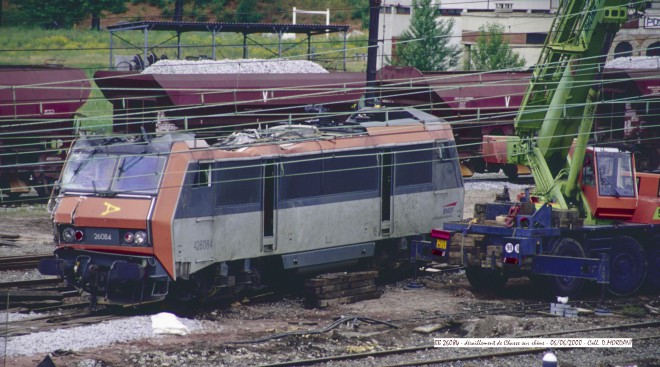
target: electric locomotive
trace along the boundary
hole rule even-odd
[[[276,278],[263,276],[264,269],[293,273],[343,267],[362,262],[371,264],[409,258],[409,242],[432,227],[462,218],[464,188],[451,126],[438,117],[410,108],[361,110],[344,123],[316,125],[286,125],[237,132],[213,145],[185,133],[169,133],[153,138],[81,136],[72,146],[51,207],[56,241],[55,259],[43,261],[39,269],[44,274],[56,274],[91,295],[92,302],[125,305],[161,301],[170,293],[187,298],[226,294]]]

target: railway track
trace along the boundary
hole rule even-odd
[[[28,288],[48,286],[53,286],[58,285],[62,283],[62,279],[58,278],[47,278],[43,279],[38,279],[18,281],[4,282],[0,282],[0,289],[23,288]]]
[[[35,333],[81,326],[89,325],[122,318],[127,317],[126,315],[119,315],[105,311],[100,312],[82,311],[77,309],[55,315],[37,316],[14,321],[6,322],[0,329],[0,337],[13,337]],[[85,307],[89,303],[79,303],[74,306]]]
[[[29,269],[37,267],[41,259],[51,258],[54,255],[50,254],[39,254],[35,255],[30,255],[12,256],[0,257],[0,271],[14,270]]]
[[[537,354],[543,352],[546,348],[527,348],[488,352],[489,349],[482,349],[477,353],[471,353],[472,349],[466,349],[470,352],[457,353],[453,356],[443,356],[435,358],[427,356],[423,359],[416,358],[419,352],[437,350],[432,343],[420,346],[392,349],[362,353],[347,354],[300,360],[281,362],[263,365],[260,367],[273,367],[306,366],[344,361],[359,361],[368,362],[372,365],[379,365],[393,367],[412,366],[433,365],[466,361],[475,361],[487,359],[492,363],[494,359],[530,354]],[[574,338],[581,337],[591,337],[582,334],[616,330],[630,330],[644,328],[656,328],[660,326],[660,320],[653,321],[596,327],[516,336],[516,338],[541,338],[565,336],[569,335]],[[660,339],[660,332],[656,329],[648,335],[632,337],[633,342],[650,341]],[[391,363],[385,359],[391,356],[407,356],[405,362]],[[383,358],[382,362],[376,358]]]
[[[17,312],[21,313],[32,312],[43,312],[74,308],[80,308],[66,299],[79,296],[79,292],[72,288],[67,286],[58,278],[46,278],[44,279],[38,279],[19,281],[4,282],[0,283],[0,307],[10,312]],[[86,302],[81,305],[88,305],[88,302]]]

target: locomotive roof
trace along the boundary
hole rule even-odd
[[[408,126],[419,127],[430,125],[441,125],[447,122],[443,119],[417,109],[407,107],[394,109],[380,108],[368,108],[362,109],[352,115],[344,122],[324,122],[320,120],[311,121],[307,124],[287,125],[280,125],[264,129],[251,129],[234,133],[213,146],[229,150],[242,148],[249,145],[289,143],[354,136],[367,136],[382,133],[382,128],[399,126],[400,127]]]
[[[298,143],[328,141],[339,138],[352,137],[386,136],[390,134],[411,133],[427,130],[447,130],[443,135],[453,141],[453,136],[448,123],[443,119],[413,108],[370,108],[362,109],[352,115],[345,122],[332,122],[317,120],[297,125],[285,124],[263,129],[249,129],[234,133],[212,146],[216,150],[237,153],[251,147],[274,145],[290,147]],[[197,139],[193,133],[175,131],[151,139],[147,136],[133,138],[95,135],[83,136],[74,145],[74,150],[79,150],[120,154],[156,154],[169,153],[173,144],[178,141],[187,143],[188,149],[196,151],[209,151],[210,144],[205,140]]]

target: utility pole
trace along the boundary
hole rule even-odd
[[[378,45],[378,37],[379,19],[381,0],[370,0],[369,38],[368,39],[367,67],[366,84],[367,88],[365,102],[367,104],[373,104],[376,97],[377,97],[375,89]]]
[[[182,21],[183,13],[183,4],[184,0],[175,0],[175,5],[173,21]]]

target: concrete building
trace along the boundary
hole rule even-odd
[[[613,43],[613,48],[609,54],[614,54],[618,57],[623,56],[660,56],[660,1],[652,1],[651,7],[646,10],[644,16],[634,21],[629,22],[616,36]]]
[[[465,59],[470,57],[470,52],[479,35],[479,28],[489,23],[494,23],[504,26],[504,36],[509,42],[511,48],[525,58],[527,67],[533,66],[537,61],[560,0],[504,0],[500,1],[488,0],[476,1],[454,0],[442,0],[438,8],[438,19],[454,19],[452,43],[460,46],[463,51],[462,59],[457,68],[461,68]],[[610,54],[611,59],[615,52],[620,56],[655,56],[660,54],[660,1],[653,1],[652,7],[648,9],[642,18],[628,23],[619,33],[615,39]],[[396,39],[409,27],[412,10],[412,0],[384,0],[381,8],[379,36],[379,51],[378,68],[387,64],[387,57],[391,57],[396,51]]]

